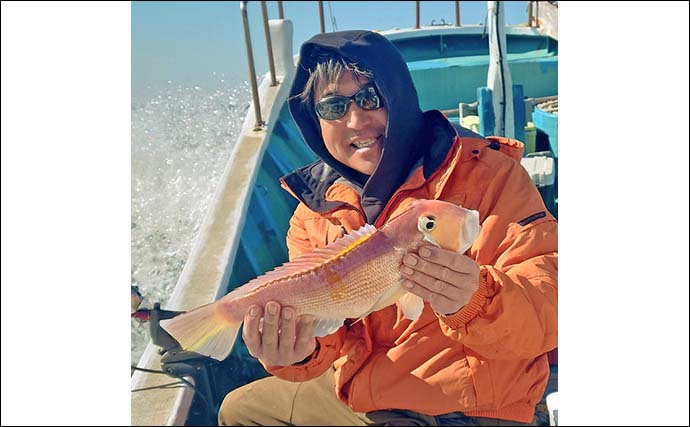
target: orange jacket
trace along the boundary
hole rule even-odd
[[[306,381],[323,374],[331,365],[335,366],[336,393],[341,400],[357,412],[397,408],[433,415],[461,411],[467,415],[531,422],[536,405],[543,395],[549,374],[546,352],[557,346],[557,223],[546,209],[538,192],[519,162],[523,144],[504,138],[491,138],[493,150],[483,138],[456,136],[453,146],[442,165],[425,181],[420,166],[392,197],[376,225],[404,210],[415,198],[442,199],[479,211],[482,232],[467,254],[481,266],[478,289],[468,303],[456,313],[448,316],[437,315],[426,303],[421,317],[413,322],[405,319],[396,305],[374,312],[361,322],[342,327],[334,334],[318,339],[319,347],[306,363],[284,367],[265,366],[272,375],[291,381]],[[319,215],[300,202],[291,220],[287,238],[290,259],[328,243],[364,224],[358,194],[346,185],[335,181],[326,191],[326,200],[347,202],[341,207]]]

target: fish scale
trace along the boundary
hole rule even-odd
[[[350,267],[344,259],[341,269],[345,271],[352,267],[352,273],[344,274],[338,283],[334,283],[327,293],[320,292],[316,289],[313,296],[307,295],[300,301],[286,301],[286,305],[293,305],[301,307],[297,314],[311,313],[309,314],[321,313],[323,317],[332,318],[349,318],[361,315],[362,311],[371,307],[376,300],[390,287],[390,283],[399,281],[400,277],[399,267],[402,259],[402,254],[393,253],[389,255],[383,255],[364,264]],[[343,304],[333,304],[337,301]],[[323,266],[324,271],[329,267]]]
[[[269,300],[274,300],[286,306],[294,307],[298,315],[309,314],[319,318],[331,319],[356,317],[372,306],[389,287],[391,283],[400,279],[399,267],[402,259],[402,253],[391,252],[384,243],[385,235],[376,235],[372,228],[372,234],[348,251],[319,265],[308,271],[301,271],[266,284],[264,292],[256,292],[229,302],[233,307],[227,308],[236,322],[243,317],[247,307],[254,305],[264,306]],[[270,296],[271,288],[282,290]]]

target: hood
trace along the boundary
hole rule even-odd
[[[344,31],[318,34],[302,45],[299,60],[288,103],[290,111],[306,143],[316,155],[339,175],[361,188],[363,210],[369,223],[373,224],[394,192],[405,180],[411,168],[422,155],[423,145],[417,142],[423,126],[423,119],[416,90],[406,64],[396,47],[382,35],[369,31]],[[299,95],[303,90],[317,59],[327,53],[334,53],[373,73],[373,79],[387,111],[387,121],[383,142],[382,156],[376,169],[371,176],[364,175],[337,161],[328,153],[321,135],[319,123],[311,103],[303,103]]]

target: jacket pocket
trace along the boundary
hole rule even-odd
[[[474,384],[477,399],[476,404],[478,407],[482,407],[486,405],[491,405],[494,401],[494,391],[493,382],[488,361],[480,359],[478,355],[470,349],[465,346],[466,357],[470,370],[472,380]]]

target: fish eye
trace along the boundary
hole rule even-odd
[[[424,223],[425,222],[424,226],[427,231],[431,231],[435,228],[436,224],[436,218],[433,216],[428,216],[423,219],[425,219]]]

